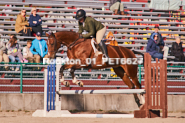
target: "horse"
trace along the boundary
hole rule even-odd
[[[46,33],[47,38],[48,54],[49,58],[55,58],[56,54],[56,53],[61,46],[61,44],[67,46],[67,55],[69,59],[80,59],[81,63],[83,66],[79,64],[64,64],[60,69],[60,73],[61,77],[60,82],[64,84],[67,87],[69,87],[69,82],[64,80],[64,75],[63,73],[65,69],[71,69],[70,72],[72,76],[72,82],[82,87],[83,87],[83,82],[76,79],[74,72],[77,69],[83,68],[94,69],[100,69],[105,68],[112,67],[114,71],[123,81],[130,89],[135,89],[135,85],[137,89],[141,89],[141,85],[138,80],[137,75],[138,64],[120,64],[120,60],[118,64],[108,64],[107,62],[102,63],[102,56],[102,54],[101,54],[97,56],[95,53],[91,44],[91,39],[80,38],[79,34],[75,32],[71,31],[59,31],[61,32],[51,33],[50,34]],[[134,53],[129,49],[124,47],[107,45],[107,51],[110,58],[113,58],[112,63],[118,62],[114,59],[119,58],[131,58],[136,59],[136,57]],[[87,64],[86,61],[87,58],[96,58],[96,62],[93,64]],[[142,105],[136,93],[134,96],[136,102],[139,108]],[[103,64],[99,65],[98,64],[100,63],[101,63]],[[141,96],[141,102],[142,100],[143,96],[142,98]]]

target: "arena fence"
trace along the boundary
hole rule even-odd
[[[0,93],[43,93],[44,91],[44,70],[48,65],[41,63],[2,63],[4,62],[0,63]],[[90,70],[84,69],[76,70],[75,73],[76,77],[84,82],[84,87],[80,89],[86,90],[91,89],[123,89],[128,88],[116,74],[109,68],[108,69],[94,70]],[[168,94],[185,94],[185,73],[184,75],[185,66],[181,66],[175,65],[172,66],[168,65],[167,70],[168,92]],[[72,84],[71,80],[72,80],[70,73],[67,69],[64,73],[65,79],[65,80],[70,81],[71,86],[68,88],[63,85],[61,85],[62,89],[65,90],[75,90],[80,87],[77,85]],[[138,68],[138,77],[139,81],[142,85],[143,89],[144,87],[143,83],[144,81],[144,75],[145,77],[143,65],[139,65]],[[9,66],[10,68],[15,67],[13,68],[19,67],[18,71],[11,70],[7,72],[4,68],[5,65]]]
[[[0,83],[0,93],[23,93],[23,88],[24,88],[31,91],[33,93],[39,93],[39,91],[37,91],[37,88],[42,88],[44,87],[42,82],[44,77],[42,69],[45,67],[47,67],[47,65],[42,63],[10,63],[2,63],[4,62],[0,63],[0,76],[1,74]],[[5,66],[8,66],[10,70],[9,71],[5,70]],[[37,84],[34,84],[36,80]],[[18,69],[16,72],[15,70],[18,68]],[[23,83],[24,81],[24,85]]]

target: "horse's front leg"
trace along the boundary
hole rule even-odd
[[[62,83],[67,87],[71,86],[70,85],[69,81],[65,81],[64,78],[64,74],[63,73],[66,67],[64,64],[60,69],[60,73],[61,77],[60,82]]]
[[[83,82],[82,81],[78,81],[75,76],[74,71],[75,71],[75,67],[72,67],[70,71],[72,78],[72,82],[80,86],[81,87],[83,87]]]
[[[86,58],[87,57],[83,58],[80,59],[81,63],[79,64],[77,64],[72,67],[71,68],[70,72],[72,77],[72,82],[80,86],[81,87],[83,87],[83,82],[82,81],[78,81],[75,76],[74,72],[77,68],[78,69],[82,68],[82,64],[83,64],[83,68],[85,68],[89,66],[90,65],[86,64]],[[84,65],[85,65],[85,66],[84,67]]]

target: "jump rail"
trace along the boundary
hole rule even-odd
[[[61,90],[57,93],[62,95],[67,94],[130,94],[137,93],[142,94],[140,93],[145,93],[145,89],[113,89],[109,90]]]

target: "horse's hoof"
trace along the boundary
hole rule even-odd
[[[139,109],[142,110],[145,108],[144,105],[140,105]]]
[[[78,83],[77,84],[81,87],[83,87],[83,82],[82,81],[78,81]]]
[[[66,87],[70,87],[70,83],[68,81],[64,81],[63,83]]]

